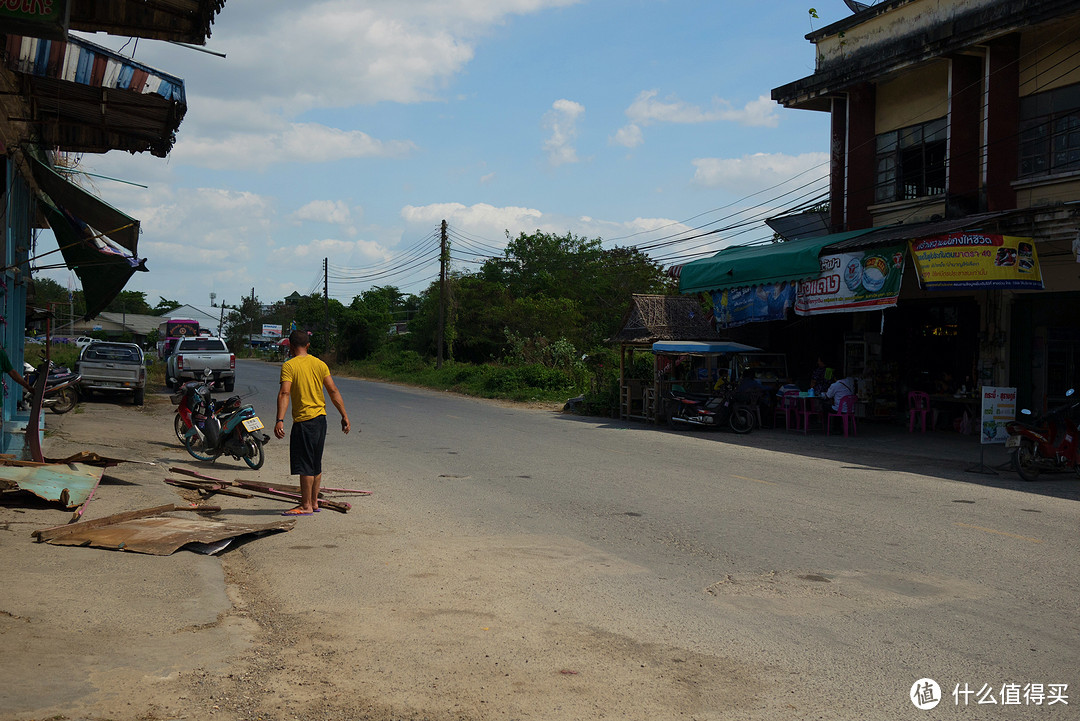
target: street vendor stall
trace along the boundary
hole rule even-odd
[[[731,341],[659,341],[652,344],[654,359],[654,381],[646,398],[643,415],[652,422],[662,422],[664,418],[664,404],[659,400],[666,398],[674,385],[680,386],[685,390],[693,392],[708,392],[722,376],[727,381],[732,357],[739,354],[758,352],[760,348]]]

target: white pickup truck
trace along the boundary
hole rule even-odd
[[[225,392],[232,392],[235,384],[235,354],[231,353],[223,339],[210,337],[186,337],[178,340],[173,353],[168,356],[166,370],[167,384],[170,389],[178,387],[187,380],[198,380],[203,378],[204,369],[209,368],[212,373],[214,385],[221,384]]]
[[[81,375],[80,387],[84,393],[91,394],[96,392],[115,393],[131,393],[134,405],[143,405],[147,377],[143,352],[138,345],[130,343],[95,341],[83,346],[74,369]]]

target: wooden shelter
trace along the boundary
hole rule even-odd
[[[651,352],[652,344],[658,341],[711,341],[720,340],[709,315],[696,296],[675,296],[634,294],[620,329],[609,341],[620,345],[620,418],[658,421],[661,408],[657,401],[660,391],[660,380],[656,376],[655,363],[652,378],[631,378],[635,353]]]

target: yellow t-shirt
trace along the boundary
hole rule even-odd
[[[323,389],[323,379],[330,375],[328,366],[315,356],[305,355],[292,358],[283,364],[280,378],[282,382],[291,382],[290,396],[292,409],[293,422],[303,422],[326,414],[326,404]]]

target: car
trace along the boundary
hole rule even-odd
[[[87,393],[101,392],[112,393],[130,393],[134,405],[143,405],[147,376],[143,351],[137,344],[129,343],[95,341],[83,347],[76,365],[76,372],[81,374],[80,389]]]
[[[80,350],[92,343],[99,339],[97,339],[87,336],[80,336],[74,341]]]

